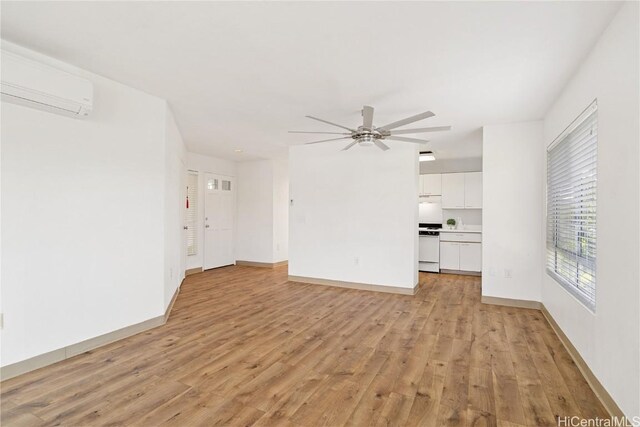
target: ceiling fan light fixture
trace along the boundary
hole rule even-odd
[[[434,156],[433,152],[429,151],[425,152],[420,152],[419,159],[420,162],[427,161],[432,161],[436,160],[435,156]]]
[[[374,137],[371,135],[365,135],[361,137],[360,137],[358,141],[360,146],[372,146],[374,143]]]

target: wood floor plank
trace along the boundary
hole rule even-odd
[[[458,427],[465,426],[467,422],[466,418],[467,416],[467,409],[459,406],[451,407],[445,404],[441,403],[439,409],[437,419],[437,426]]]
[[[481,425],[485,426],[494,425],[497,423],[492,373],[489,369],[471,368],[469,372],[469,387],[468,410],[469,425]]]
[[[404,354],[406,358],[402,362],[402,369],[392,388],[393,392],[411,397],[415,396],[417,391],[420,379],[426,366],[426,360],[436,338],[431,335],[422,335],[418,334],[419,338],[413,348],[408,352]]]
[[[286,425],[295,425],[291,419],[301,406],[305,404],[312,394],[316,392],[321,384],[325,384],[329,375],[320,375],[314,372],[310,372],[299,381],[290,389],[286,391],[256,423],[257,426]]]
[[[340,417],[346,418],[349,414],[349,407],[355,404],[354,397],[358,392],[359,388],[358,384],[354,383],[345,377],[327,376],[313,394],[308,397],[308,398],[291,417],[291,421],[299,425],[318,425],[327,426],[340,425],[344,424],[344,420],[339,423],[336,419]]]
[[[496,414],[498,420],[508,421],[517,424],[525,425],[525,421],[518,383],[515,377],[499,377],[494,371],[493,376]]]
[[[378,427],[404,426],[409,415],[413,402],[413,398],[407,396],[402,394],[391,392],[383,407],[379,417],[375,422],[375,426]]]
[[[546,352],[541,353],[537,352],[532,352],[531,357],[537,370],[542,385],[549,402],[556,416],[574,416],[587,414],[592,418],[604,415],[604,409],[595,402],[588,398],[589,392],[585,394],[587,385],[585,380],[581,377],[574,377],[575,381],[565,379],[557,365],[552,355]],[[587,397],[585,401],[583,395]],[[568,375],[573,376],[570,372]]]
[[[192,275],[185,280],[167,324],[0,383],[1,421],[3,426],[71,425],[200,426],[329,426],[354,425],[439,427],[444,425],[503,426],[550,425],[559,416],[603,417],[606,413],[542,314],[534,310],[485,305],[480,302],[480,277],[421,273],[418,291],[414,297],[288,282],[286,266],[273,269],[231,266]]]
[[[526,424],[530,426],[549,427],[553,427],[558,425],[542,387],[538,381],[525,380],[520,382],[520,394],[522,398],[524,416]]]
[[[9,411],[9,413],[2,417],[2,426],[27,427],[34,427],[47,425],[44,421],[32,414],[27,412],[22,412],[18,413],[14,411]]]
[[[145,415],[154,409],[170,401],[174,398],[188,390],[188,386],[177,382],[164,380],[156,378],[142,388],[136,388],[126,393],[118,395],[110,394],[106,399],[108,403],[102,408],[95,410],[91,410],[84,415],[73,420],[72,422],[78,425],[124,425],[128,419],[136,419]]]
[[[386,359],[379,372],[375,375],[358,402],[354,409],[347,423],[349,425],[369,425],[375,422],[384,406],[385,400],[391,392],[391,388],[399,375],[402,356],[398,353],[391,353],[388,359]]]
[[[445,379],[447,371],[447,366],[445,362],[434,360],[427,362],[421,378],[418,383],[418,389],[407,420],[407,425],[429,427],[436,426],[438,410],[444,386]]]

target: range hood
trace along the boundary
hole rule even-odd
[[[439,195],[433,195],[429,196],[429,195],[426,196],[422,195],[424,196],[419,196],[419,203],[427,203],[440,204],[441,202],[441,196]]]

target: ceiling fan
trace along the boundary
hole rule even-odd
[[[391,148],[382,142],[384,140],[391,140],[422,144],[430,141],[400,136],[397,135],[443,131],[451,130],[451,126],[444,126],[394,130],[405,125],[435,116],[431,111],[424,112],[380,127],[373,126],[373,122],[374,108],[370,106],[363,106],[362,112],[363,120],[363,124],[354,129],[322,119],[311,116],[305,116],[308,118],[341,128],[350,132],[324,132],[302,131],[288,131],[292,133],[327,134],[344,135],[340,137],[305,143],[308,144],[313,144],[346,139],[354,140],[342,149],[347,150],[357,144],[364,146],[375,145],[385,151]]]

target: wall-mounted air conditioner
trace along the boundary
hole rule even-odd
[[[83,117],[88,116],[92,109],[93,101],[93,84],[88,80],[58,69],[2,50],[1,55],[1,88],[2,100],[68,116],[77,117]]]

